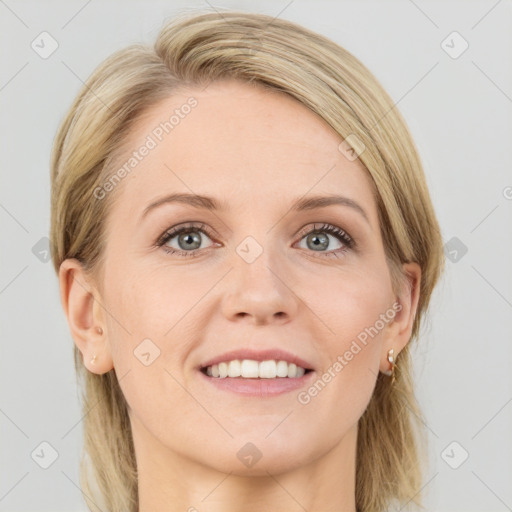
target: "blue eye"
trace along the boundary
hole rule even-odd
[[[164,233],[155,244],[159,247],[163,247],[165,253],[188,257],[193,257],[198,256],[202,253],[201,248],[203,235],[210,239],[212,238],[204,224],[197,224],[191,223],[191,224],[172,229]],[[353,248],[355,244],[354,240],[343,230],[331,224],[320,224],[301,235],[301,240],[307,237],[307,245],[313,252],[317,252],[327,257],[337,256],[340,253],[345,252]],[[330,243],[329,235],[335,238],[343,244],[341,248],[325,251],[329,247]],[[167,244],[176,238],[177,247],[172,247]]]
[[[355,244],[352,238],[343,230],[335,226],[328,224],[324,224],[319,226],[314,225],[314,229],[305,234],[303,238],[305,238],[309,249],[313,247],[313,252],[325,252],[321,249],[327,249],[330,244],[329,236],[335,237],[338,241],[342,243],[342,247],[328,251],[324,256],[337,256],[337,253],[344,252],[353,248]]]
[[[157,243],[157,246],[162,246],[165,251],[170,254],[176,254],[189,257],[199,256],[198,251],[201,245],[201,238],[200,233],[210,238],[205,229],[204,224],[198,225],[194,225],[184,226],[167,232],[161,237]],[[172,248],[167,245],[173,238],[177,238],[178,248]]]

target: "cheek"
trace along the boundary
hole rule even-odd
[[[389,284],[385,273],[367,273],[343,274],[330,281],[329,293],[323,295],[322,301],[312,298],[310,306],[329,330],[322,329],[324,336],[318,333],[317,352],[322,353],[324,365],[319,374],[316,387],[307,392],[302,403],[307,403],[316,396],[324,396],[319,400],[325,408],[328,402],[334,401],[343,406],[340,410],[347,410],[363,412],[370,397],[378,375],[383,339],[386,328],[393,316],[393,311]]]
[[[150,269],[128,269],[120,263],[116,269],[112,268],[105,283],[106,294],[105,306],[109,313],[108,318],[109,326],[108,330],[113,362],[120,385],[130,409],[149,430],[157,430],[160,421],[169,423],[173,417],[176,403],[180,404],[180,414],[187,416],[189,408],[194,409],[186,393],[179,394],[181,389],[177,381],[182,382],[181,369],[189,354],[193,332],[190,328],[195,306],[202,295],[212,286],[206,280],[203,287],[198,280],[185,279],[182,272],[154,272]]]
[[[110,273],[106,289],[116,291],[107,295],[107,301],[111,326],[115,334],[114,339],[117,346],[116,354],[118,358],[131,353],[144,339],[150,339],[162,351],[172,338],[183,338],[180,334],[189,316],[201,298],[211,285],[208,280],[191,279],[182,272],[153,272],[149,269],[138,269],[131,271],[124,271],[120,265],[117,270]]]
[[[391,288],[388,271],[380,267],[373,271],[367,267],[364,271],[350,271],[330,272],[329,279],[317,279],[313,282],[323,282],[329,285],[319,286],[303,283],[297,293],[308,307],[310,321],[306,324],[310,329],[317,353],[322,355],[322,365],[312,386],[304,390],[297,396],[297,400],[309,415],[331,422],[339,427],[341,432],[353,425],[365,411],[372,394],[378,374],[383,340],[386,327],[394,316]]]
[[[387,274],[383,272],[340,272],[330,276],[329,285],[320,290],[318,287],[308,296],[304,294],[302,297],[308,297],[309,306],[322,321],[328,329],[328,334],[324,339],[324,344],[328,339],[329,352],[331,356],[342,354],[351,347],[353,340],[363,347],[370,347],[372,340],[378,340],[389,320],[385,314],[392,312],[391,289]]]

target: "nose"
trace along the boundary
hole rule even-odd
[[[278,265],[275,261],[271,262],[264,252],[257,260],[249,264],[241,258],[233,263],[235,267],[228,278],[228,284],[223,299],[223,314],[231,321],[239,321],[243,319],[257,325],[261,325],[276,322],[287,323],[295,316],[299,306],[297,296],[290,285],[289,273],[284,270],[284,265]]]

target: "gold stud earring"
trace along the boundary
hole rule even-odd
[[[93,365],[95,364],[97,357],[95,353],[93,357],[90,361],[90,364]]]

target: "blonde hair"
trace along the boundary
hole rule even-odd
[[[135,44],[113,54],[96,69],[78,95],[58,130],[52,154],[51,249],[56,273],[65,258],[77,258],[89,273],[96,275],[101,271],[105,245],[103,226],[113,199],[98,200],[93,193],[114,171],[113,163],[122,150],[134,123],[151,107],[180,88],[207,84],[218,79],[233,78],[284,92],[314,111],[343,138],[356,141],[364,150],[358,157],[373,180],[383,239],[394,286],[403,282],[401,263],[417,261],[422,271],[419,301],[411,338],[416,338],[432,292],[444,265],[441,236],[418,154],[405,122],[390,98],[367,68],[347,51],[328,39],[294,23],[260,14],[227,11],[220,14],[209,12],[186,13],[164,25],[153,48]],[[392,387],[387,377],[379,374],[371,401],[359,421],[356,472],[356,505],[359,512],[383,512],[392,502],[421,504],[420,495],[426,451],[419,453],[426,440],[421,424],[423,419],[414,394],[411,370],[409,342],[396,359],[396,382]],[[80,351],[74,346],[75,365],[79,382],[83,386],[84,442],[81,463],[81,483],[89,508],[95,510],[95,503],[101,499],[103,511],[138,511],[137,469],[127,405],[114,369],[102,376],[89,372],[83,364]],[[86,456],[90,459],[94,475],[89,477]],[[96,495],[91,492],[94,484],[98,487]]]

